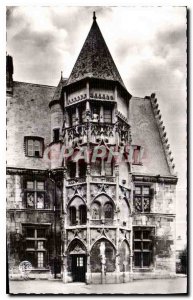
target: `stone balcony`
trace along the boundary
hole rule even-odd
[[[84,144],[88,141],[92,143],[98,143],[102,140],[103,140],[108,144],[116,144],[116,133],[118,133],[119,144],[122,143],[128,143],[130,140],[130,127],[127,123],[122,120],[118,120],[117,123],[113,124],[107,123],[92,122],[84,123],[79,125],[75,125],[71,127],[64,129],[64,134],[66,145],[71,146],[72,146],[77,143],[80,144]]]

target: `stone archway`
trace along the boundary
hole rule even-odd
[[[104,238],[99,239],[101,240],[96,241],[96,243],[92,246],[90,260],[91,269],[91,273],[98,273],[102,272],[102,260],[101,245],[103,245],[104,256],[105,260],[104,259],[105,271],[108,272],[114,272],[115,270],[115,257],[116,251],[112,243],[108,240]]]
[[[72,277],[72,281],[77,282],[85,282],[86,278],[87,262],[86,248],[82,242],[78,239],[74,239],[70,244],[68,248],[67,262],[68,268],[68,272],[70,272]]]

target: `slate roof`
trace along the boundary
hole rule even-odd
[[[54,95],[52,100],[54,101],[59,100],[60,100],[61,96],[62,88],[66,85],[67,79],[65,79],[61,77],[61,78],[58,85],[55,90]]]
[[[87,77],[117,81],[125,88],[125,86],[116,66],[111,55],[104,39],[97,23],[95,14],[93,18],[93,23],[83,46],[67,82],[67,86],[68,85],[75,82]]]
[[[133,165],[132,168],[133,173],[140,174],[159,175],[164,176],[168,176],[172,175],[169,167],[159,131],[153,111],[150,99],[134,97],[130,98],[130,119],[132,139],[132,145],[139,145],[143,146],[144,150],[142,161],[142,165]]]

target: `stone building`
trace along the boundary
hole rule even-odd
[[[50,278],[50,270],[65,282],[82,281],[89,283],[125,282],[137,278],[156,278],[175,274],[175,194],[177,179],[174,170],[173,159],[155,94],[141,98],[133,96],[127,91],[99,28],[94,14],[91,28],[71,73],[68,79],[61,78],[57,87],[13,81],[13,61],[11,56],[7,56],[7,240],[8,266],[11,274],[17,272],[20,262],[28,260],[33,268],[29,277]],[[122,153],[122,160],[118,160],[114,152]],[[93,159],[94,152],[98,158]],[[109,155],[114,157],[109,160]],[[105,155],[101,155],[104,149]]]

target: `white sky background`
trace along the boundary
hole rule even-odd
[[[155,92],[159,103],[162,116],[173,155],[179,179],[177,187],[177,223],[177,235],[181,235],[186,240],[186,135],[186,24],[186,10],[182,7],[159,7],[155,8],[149,7],[43,7],[22,7],[10,7],[7,20],[7,53],[13,56],[14,66],[14,80],[52,85],[58,85],[61,69],[64,77],[68,77],[71,71],[92,24],[92,12],[96,10],[97,21],[109,49],[122,78],[129,92],[134,96],[145,96]]]

